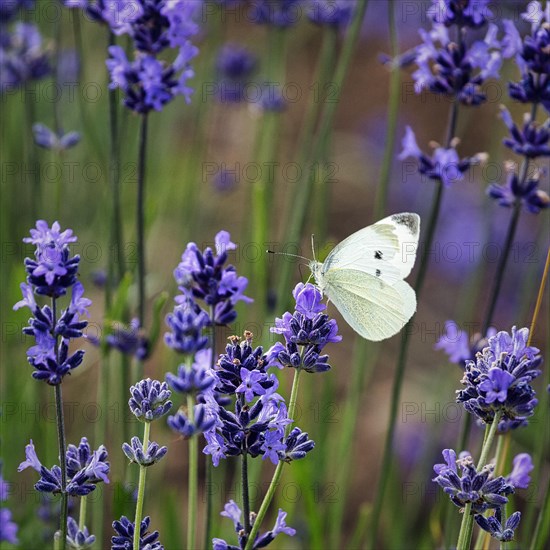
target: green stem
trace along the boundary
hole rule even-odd
[[[246,449],[245,449],[242,455],[241,468],[242,495],[243,507],[244,523],[244,527],[245,533],[249,533],[251,529],[250,518],[250,505],[249,492],[248,469],[248,453]]]
[[[521,201],[516,201],[512,217],[508,229],[503,252],[498,265],[495,277],[495,284],[493,287],[488,309],[482,327],[482,335],[485,335],[488,329],[491,325],[497,301],[499,296],[504,274],[515,235],[521,209]],[[520,170],[518,177],[520,188],[524,186],[527,179],[530,160],[526,156]],[[538,106],[537,102],[532,104],[530,116],[532,121],[536,121]]]
[[[468,550],[470,546],[473,529],[473,516],[471,512],[471,503],[468,503],[465,507],[457,544],[457,550]],[[498,411],[495,415],[491,424],[486,426],[485,435],[486,435],[480,457],[476,468],[478,472],[486,465],[493,442],[493,441],[498,429],[498,424],[502,415]]]
[[[211,535],[212,525],[212,510],[213,506],[212,502],[213,480],[213,465],[211,459],[210,461],[207,456],[205,463],[205,476],[206,492],[205,499],[206,497],[205,512],[205,541],[204,548],[207,548],[212,539]]]
[[[111,252],[109,255],[109,275],[110,279],[108,287],[108,291],[112,290],[123,277],[125,270],[124,254],[122,249],[123,245],[123,236],[121,206],[120,183],[120,145],[118,115],[117,94],[116,90],[109,90],[109,119],[110,141],[110,159],[109,174],[111,186],[112,196],[111,237]],[[109,46],[115,45],[115,37],[113,33],[109,31]]]
[[[140,549],[140,527],[143,515],[143,509],[145,490],[146,475],[147,467],[140,465],[138,488],[135,517],[134,528],[133,549]],[[144,453],[146,453],[149,443],[150,429],[150,423],[145,421],[144,425],[143,448]]]
[[[270,504],[274,496],[280,480],[285,462],[281,460],[277,466],[267,492],[263,500],[247,540],[245,550],[252,550],[257,535]],[[295,369],[294,377],[288,409],[288,417],[293,419],[295,412],[300,379],[301,373],[301,369]],[[290,429],[290,424],[285,428],[285,437]]]
[[[82,496],[80,500],[79,521],[79,529],[82,531],[86,523],[87,503],[87,496]],[[102,539],[98,537],[98,541]]]
[[[137,213],[136,217],[137,233],[138,273],[138,317],[140,328],[144,330],[145,314],[145,303],[146,299],[145,290],[146,266],[145,251],[145,190],[146,168],[147,139],[148,129],[148,114],[144,113],[141,118],[139,142],[138,165]],[[143,361],[137,360],[137,380],[141,379],[143,375]]]
[[[325,103],[319,124],[318,135],[311,152],[309,165],[314,166],[321,156],[326,139],[332,128],[335,114],[341,95],[342,90],[360,34],[362,24],[369,0],[358,0],[354,18],[350,26],[334,71],[334,76],[332,80],[334,88],[338,91],[339,96]],[[294,243],[300,242],[314,178],[314,174],[310,173],[298,182],[298,190],[287,225],[288,229],[285,238],[285,242]],[[294,264],[290,262],[282,262],[277,293],[278,307],[284,307],[282,301],[287,294],[290,283],[291,269]]]
[[[253,184],[252,197],[252,231],[254,242],[265,249],[269,238],[273,191],[276,181],[274,169],[280,138],[281,114],[277,112],[265,112],[260,123],[256,144],[256,157],[262,176]],[[287,34],[284,30],[274,26],[269,29],[268,34],[269,45],[267,79],[272,85],[279,86],[286,80],[285,53],[285,46]],[[259,262],[254,268],[254,282],[258,296],[258,317],[263,318],[267,302],[267,294],[269,282],[268,262]]]
[[[188,483],[188,514],[187,537],[187,548],[191,549],[195,549],[196,520],[198,493],[198,435],[194,435],[189,440],[189,460]],[[187,398],[187,415],[190,421],[193,422],[194,416],[194,397],[188,393]]]
[[[497,302],[500,292],[507,264],[516,232],[522,207],[521,201],[517,201],[514,207],[512,217],[509,224],[503,251],[495,275],[495,283],[493,287],[488,309],[482,327],[482,335],[485,335],[492,322]]]
[[[400,104],[401,82],[401,72],[399,67],[392,67],[391,72],[388,106],[387,127],[387,134],[380,176],[380,180],[377,188],[375,200],[374,217],[377,220],[381,218],[386,210],[387,200],[392,163],[394,157],[397,123]],[[396,2],[388,2],[388,10],[389,32],[392,56],[395,58],[399,55],[399,43],[398,32],[395,19]]]
[[[529,545],[530,550],[543,550],[547,541],[548,533],[550,530],[550,479],[547,484],[545,500],[539,514],[530,546]]]
[[[213,496],[212,491],[213,467],[212,461],[207,456],[205,461],[206,477],[206,485],[205,524],[206,522],[205,529],[204,548],[207,548],[211,544],[212,514],[212,500]],[[216,325],[214,321],[215,310],[214,306],[210,306],[209,312],[210,318],[212,324],[211,329],[211,361],[210,368],[213,370],[216,362]]]
[[[146,159],[148,120],[148,115],[143,113],[141,120],[139,142],[138,165],[137,213],[137,237],[138,241],[137,245],[138,255],[138,293],[139,297],[138,306],[138,318],[140,323],[140,327],[144,328],[145,306],[145,278],[146,274],[145,247],[145,190],[146,168]]]
[[[66,491],[67,481],[66,446],[62,392],[61,383],[54,386],[57,425],[58,445],[61,474],[61,503],[60,526],[61,537],[60,546],[61,550],[65,550],[66,546],[68,508],[68,496]],[[56,327],[57,321],[57,306],[56,299],[52,297],[51,304],[53,321],[52,326]],[[59,336],[55,335],[55,356],[59,361]]]
[[[28,81],[25,85],[25,95],[29,98],[24,102],[25,114],[25,123],[28,134],[26,143],[27,151],[27,159],[28,165],[27,170],[31,170],[32,176],[31,205],[31,214],[33,219],[37,219],[39,215],[39,211],[41,204],[40,164],[38,158],[37,151],[37,147],[34,142],[32,127],[35,122],[36,117],[34,99],[34,95],[28,92],[31,84]]]
[[[66,491],[67,481],[66,448],[65,433],[64,418],[62,402],[62,392],[61,383],[55,386],[55,394],[58,440],[59,453],[61,473],[61,506],[60,525],[61,537],[60,546],[61,550],[65,550],[66,546],[68,507],[68,496]]]

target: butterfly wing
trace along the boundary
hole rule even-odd
[[[351,269],[364,272],[380,279],[387,284],[392,285],[408,276],[414,265],[418,244],[420,225],[420,219],[418,215],[413,213],[403,213],[392,215],[353,234],[337,245],[326,258],[320,273],[324,278],[330,271],[340,269]]]
[[[413,289],[404,281],[398,281],[392,286],[387,284],[382,280],[363,271],[348,269],[336,269],[328,272],[324,277],[324,292],[341,313],[348,324],[358,333],[365,338],[372,341],[379,341],[390,337],[399,332],[416,311],[416,297]]]

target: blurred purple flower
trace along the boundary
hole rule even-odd
[[[74,131],[66,133],[61,132],[57,134],[52,130],[43,124],[38,123],[33,125],[33,132],[35,143],[42,148],[53,150],[60,152],[65,151],[77,145],[80,141],[81,137],[79,133]]]

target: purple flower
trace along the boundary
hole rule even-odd
[[[280,509],[279,508],[275,525],[272,531],[273,531],[274,536],[283,533],[289,536],[293,536],[296,534],[296,530],[286,525],[286,519],[287,513]]]
[[[241,368],[240,371],[241,384],[235,389],[235,393],[244,393],[244,397],[247,402],[249,402],[253,400],[255,396],[264,395],[266,391],[264,387],[259,383],[265,381],[266,375],[260,371],[250,370],[246,368]]]
[[[401,160],[408,158],[416,159],[418,166],[418,172],[433,180],[440,180],[445,186],[449,186],[453,183],[462,180],[464,174],[471,166],[478,165],[486,159],[486,154],[480,153],[474,156],[460,159],[454,146],[448,149],[441,147],[436,147],[432,156],[430,157],[421,151],[417,143],[415,135],[411,127],[407,126],[405,135],[402,141],[403,149],[398,158]]]
[[[257,56],[246,48],[237,44],[227,43],[219,51],[216,62],[216,66],[218,73],[222,79],[227,79],[232,82],[246,82],[249,77],[253,74],[256,69],[258,61]]]
[[[133,548],[133,541],[135,526],[126,516],[122,516],[119,520],[115,520],[112,525],[115,533],[111,538],[111,550],[127,550]],[[150,533],[148,531],[150,523],[150,517],[146,516],[141,522],[140,527],[140,549],[147,550],[165,550],[159,540],[159,532],[157,531]]]
[[[236,531],[242,530],[242,525],[241,520],[242,512],[239,507],[234,500],[230,500],[229,502],[224,505],[224,510],[219,514],[222,516],[231,519],[235,527]]]
[[[434,22],[442,24],[448,27],[452,26],[478,28],[486,24],[488,20],[492,18],[493,14],[489,7],[491,0],[432,0],[432,6],[428,9],[427,14]]]
[[[16,13],[21,9],[29,9],[34,8],[35,0],[4,0],[0,5],[0,24],[4,24],[8,22],[15,17]]]
[[[2,28],[2,39],[0,61],[0,92],[5,92],[23,85],[29,81],[41,79],[51,73],[47,55],[42,44],[42,38],[38,27],[29,23],[17,23],[11,32]]]
[[[457,507],[463,507],[470,502],[472,506],[472,511],[480,514],[489,509],[495,509],[507,503],[508,501],[507,495],[512,494],[515,489],[502,476],[493,477],[494,465],[488,465],[477,471],[471,456],[463,456],[456,462],[456,453],[451,449],[444,449],[443,454],[446,464],[435,464],[434,469],[436,476],[433,480],[439,485]],[[457,463],[460,468],[460,474],[457,468]]]
[[[216,390],[223,394],[245,393],[243,397],[248,401],[253,399],[254,392],[264,392],[256,395],[263,395],[267,389],[274,385],[273,380],[269,379],[266,373],[268,368],[272,366],[262,347],[252,348],[252,333],[246,332],[242,340],[235,336],[231,337],[224,354],[221,354],[215,368],[215,373],[218,379]]]
[[[515,381],[515,377],[509,373],[499,368],[491,368],[488,373],[487,376],[482,383],[478,385],[479,390],[485,392],[485,402],[489,404],[495,401],[504,402],[507,398],[507,392],[510,385]]]
[[[540,374],[539,367],[543,359],[538,353],[538,349],[527,346],[528,329],[517,330],[513,327],[512,334],[502,331],[489,338],[487,345],[481,352],[477,353],[475,360],[467,361],[462,383],[465,387],[457,392],[457,402],[462,403],[467,411],[475,415],[485,423],[491,423],[497,411],[502,414],[499,426],[500,431],[524,425],[529,417],[533,415],[537,400],[530,382]]]
[[[120,88],[124,93],[124,102],[127,107],[139,113],[144,114],[154,109],[159,111],[177,95],[183,95],[188,103],[192,92],[187,86],[187,80],[195,75],[189,64],[199,51],[189,43],[188,47],[182,48],[173,64],[168,64],[164,61],[159,60],[151,54],[137,54],[135,61],[130,62],[121,46],[113,46],[109,47],[110,58],[106,61],[111,77],[110,89]]]
[[[205,348],[208,344],[208,336],[204,335],[204,330],[211,323],[207,313],[200,308],[190,297],[183,296],[185,299],[175,306],[174,311],[166,316],[166,323],[171,330],[164,335],[166,345],[180,353],[192,355]]]
[[[83,438],[78,449],[70,444],[67,450],[67,478],[66,493],[72,496],[84,496],[95,490],[97,483],[102,482],[108,483],[109,464],[107,460],[107,452],[104,446],[100,446],[97,450],[92,452],[85,438]],[[40,473],[40,479],[35,485],[36,490],[40,492],[57,494],[62,492],[61,469],[56,465],[49,469],[42,465],[37,456],[32,440],[25,448],[26,460],[19,465],[18,472],[30,467]],[[75,455],[80,452],[80,456]]]
[[[177,375],[170,373],[166,373],[166,381],[173,390],[184,394],[193,393],[202,394],[213,388],[217,382],[217,378],[210,368],[211,358],[212,353],[210,349],[206,349],[197,352],[195,356],[195,360],[191,367],[183,364],[178,367]]]
[[[298,427],[294,427],[285,439],[283,451],[279,453],[279,459],[289,463],[294,460],[298,460],[303,458],[314,448],[315,444],[313,440],[309,439],[308,433],[302,432]]]
[[[294,289],[292,294],[296,302],[296,310],[306,317],[308,319],[313,319],[319,313],[325,310],[326,306],[322,301],[323,295],[314,285],[308,284],[298,283]]]
[[[421,28],[419,32],[423,42],[411,51],[402,55],[396,62],[401,66],[406,66],[413,63],[417,64],[417,70],[412,75],[415,82],[415,90],[418,95],[424,90],[428,90],[433,93],[456,97],[462,104],[477,106],[487,101],[487,97],[482,88],[483,83],[490,78],[499,78],[499,70],[502,62],[501,45],[496,37],[497,29],[496,25],[490,25],[484,39],[475,41],[469,45],[463,40],[458,44],[450,40],[448,29],[437,21],[429,32]]]
[[[213,317],[210,321],[218,325],[224,325],[233,322],[237,316],[234,307],[238,301],[251,302],[250,298],[243,294],[249,282],[246,278],[238,276],[234,266],[226,264],[228,257],[228,251],[233,250],[236,245],[231,242],[229,232],[221,231],[215,237],[216,253],[208,246],[202,253],[195,243],[188,243],[180,263],[174,272],[174,276],[184,295],[176,297],[176,301],[182,303],[192,298],[194,300],[203,300],[209,309],[213,310]]]
[[[163,446],[162,447],[156,442],[149,441],[146,450],[143,449],[143,444],[137,436],[133,436],[130,444],[125,442],[122,446],[122,450],[131,463],[136,463],[141,466],[148,467],[156,463],[162,459],[167,452],[167,447]]]
[[[251,6],[251,10],[248,17],[253,22],[257,24],[265,24],[283,28],[287,28],[297,23],[300,19],[302,15],[302,9],[301,5],[304,0],[254,0]]]
[[[318,25],[323,25],[332,26],[338,28],[342,28],[348,25],[351,21],[356,4],[354,0],[310,0],[309,5],[308,18],[314,23]]]
[[[521,513],[518,511],[514,513],[508,518],[504,524],[502,520],[502,512],[503,508],[499,507],[495,511],[493,516],[486,517],[480,514],[475,515],[474,519],[481,528],[489,533],[494,538],[502,542],[508,542],[514,540],[514,532],[520,523]]]
[[[517,488],[521,488],[526,489],[529,485],[531,478],[529,474],[534,468],[534,466],[530,455],[526,453],[522,453],[515,456],[513,460],[513,467],[512,471],[507,478],[507,482]]]
[[[504,145],[512,150],[517,154],[532,159],[539,157],[543,157],[550,156],[550,148],[549,144],[550,136],[550,119],[540,125],[531,119],[529,114],[525,114],[523,128],[520,130],[514,122],[510,113],[503,105],[501,108],[501,116],[510,133],[510,137],[503,139]]]
[[[229,545],[226,541],[217,538],[213,539],[213,546],[214,550],[232,550],[242,548],[246,545],[246,538],[243,531],[244,527],[241,518],[243,513],[235,502],[235,501],[231,500],[225,504],[224,509],[220,515],[229,519],[232,521],[236,532],[239,538],[239,546]],[[287,513],[279,509],[275,524],[272,530],[258,536],[253,545],[254,549],[264,548],[272,542],[276,536],[282,533],[292,536],[296,535],[296,530],[286,525],[286,519]],[[254,519],[251,513],[251,523]]]
[[[135,317],[127,327],[116,322],[111,329],[111,333],[107,335],[106,340],[107,345],[119,351],[124,354],[143,360],[147,358],[149,354],[149,341],[144,332],[140,327],[139,320]]]
[[[492,184],[487,190],[490,197],[498,201],[498,204],[504,207],[513,207],[519,200],[530,213],[536,214],[550,206],[550,198],[546,192],[538,188],[540,179],[540,172],[536,170],[528,176],[523,184],[520,183],[517,171],[517,166],[513,163],[507,163],[508,172],[506,185],[502,186],[497,184]]]
[[[204,433],[207,444],[203,450],[203,454],[211,455],[213,464],[216,468],[219,464],[220,459],[227,457],[226,453],[227,447],[224,438],[218,433],[214,431],[208,431]]]
[[[95,536],[90,534],[88,528],[85,526],[80,530],[79,525],[73,517],[69,516],[67,519],[67,544],[69,548],[82,549],[91,547],[95,541]]]
[[[271,328],[271,332],[282,334],[286,340],[285,345],[277,343],[268,351],[268,356],[274,358],[281,366],[303,369],[311,373],[328,371],[330,367],[327,355],[321,355],[322,350],[327,343],[339,342],[342,338],[337,334],[338,328],[335,320],[329,319],[328,315],[321,313],[325,307],[321,302],[322,295],[316,287],[308,283],[304,285],[300,283],[295,288],[293,294],[296,301],[295,313],[286,312],[282,318],[275,319],[275,326]]]
[[[217,417],[209,412],[209,407],[203,404],[194,405],[193,412],[193,422],[180,410],[173,416],[168,417],[167,422],[170,428],[176,432],[187,438],[189,438],[197,434],[206,432],[212,428],[217,422]]]
[[[148,378],[139,382],[130,388],[131,397],[129,401],[129,405],[130,409],[137,419],[143,422],[151,422],[166,414],[172,406],[170,399],[171,393],[166,383]]]
[[[65,133],[61,132],[57,134],[52,130],[46,126],[38,123],[33,125],[33,133],[36,145],[46,149],[54,150],[58,152],[65,151],[77,145],[80,141],[81,137],[78,132],[74,132]]]
[[[0,508],[0,542],[4,541],[13,544],[18,544],[17,534],[18,528],[17,524],[12,520],[12,514],[10,510],[5,508]]]
[[[27,282],[35,288],[36,293],[56,298],[64,295],[69,287],[73,286],[77,281],[76,277],[80,259],[78,255],[70,257],[69,243],[75,242],[77,238],[72,236],[72,231],[68,230],[61,232],[58,222],[54,222],[51,229],[44,220],[37,220],[35,229],[30,229],[31,237],[23,239],[24,242],[36,245],[35,259],[25,258],[25,265],[28,277]]]
[[[282,442],[281,432],[277,430],[272,431],[267,431],[261,448],[263,452],[262,460],[269,459],[273,464],[277,465],[279,462],[279,453],[283,453],[286,449],[286,445]]]

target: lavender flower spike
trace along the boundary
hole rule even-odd
[[[172,402],[169,400],[171,393],[166,383],[148,378],[139,382],[130,388],[131,397],[129,401],[129,405],[130,409],[137,419],[143,422],[151,422],[166,414],[172,406]]]

